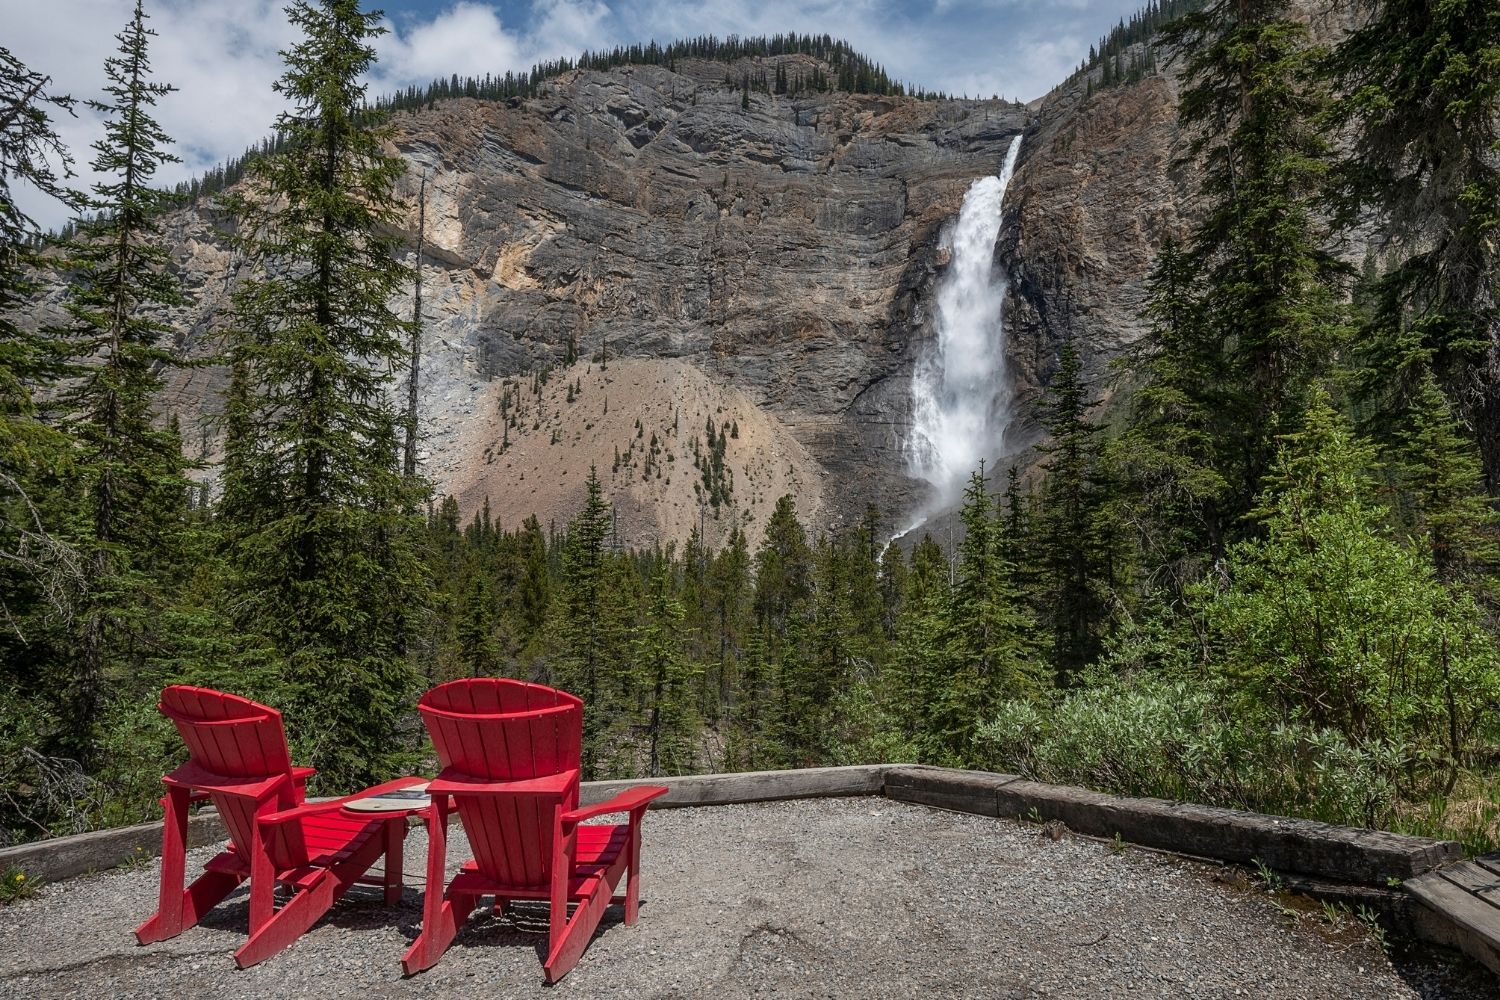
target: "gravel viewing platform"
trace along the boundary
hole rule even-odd
[[[161,944],[137,948],[130,931],[155,908],[156,863],[40,887],[34,897],[0,908],[0,997],[177,996],[214,998],[505,995],[593,997],[1031,997],[1498,998],[1495,981],[1476,966],[1420,951],[1388,958],[1368,930],[1352,918],[1331,924],[1318,909],[1291,916],[1268,894],[1248,888],[1240,872],[1065,835],[1053,840],[1043,828],[870,798],[812,800],[656,811],[644,823],[642,921],[628,929],[613,906],[576,969],[555,987],[543,986],[539,954],[546,927],[545,908],[522,903],[505,917],[475,916],[436,968],[406,980],[400,975],[400,955],[418,933],[426,839],[419,827],[407,838],[407,891],[399,907],[384,907],[377,889],[356,886],[320,924],[280,955],[248,970],[236,971],[231,955],[246,935],[247,895],[243,887],[195,928]],[[460,828],[454,827],[449,856],[455,866],[468,855]],[[189,853],[190,873],[214,853],[202,848]]]

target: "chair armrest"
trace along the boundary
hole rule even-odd
[[[170,787],[184,788],[191,792],[219,793],[249,798],[258,801],[277,791],[288,778],[286,774],[279,774],[266,778],[249,780],[215,774],[190,761],[163,777],[163,783]]]
[[[528,779],[481,779],[445,768],[427,787],[430,796],[451,795],[534,795],[562,797],[576,784],[579,774],[578,769],[571,769],[551,775]]]
[[[332,799],[301,804],[291,808],[257,817],[259,824],[273,825],[325,812],[338,810],[349,802],[421,784],[426,780],[419,777],[403,777],[372,786],[356,793]]]
[[[667,793],[668,789],[664,786],[643,785],[630,788],[603,802],[569,811],[562,816],[562,824],[567,827],[598,816],[621,812],[633,812],[644,807],[653,800]]]

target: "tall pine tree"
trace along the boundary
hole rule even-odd
[[[1075,344],[1070,337],[1061,348],[1058,368],[1048,386],[1042,421],[1050,438],[1039,449],[1048,456],[1037,547],[1043,566],[1042,589],[1052,635],[1052,663],[1063,685],[1097,657],[1107,630],[1114,585],[1114,531],[1106,516],[1109,493],[1100,458],[1099,427],[1087,418],[1094,405]]]
[[[1326,369],[1342,336],[1337,299],[1331,289],[1343,270],[1328,249],[1329,237],[1316,209],[1330,155],[1318,118],[1326,101],[1314,69],[1319,52],[1310,42],[1305,24],[1291,16],[1290,0],[1216,0],[1165,29],[1170,40],[1187,48],[1186,81],[1178,117],[1191,137],[1189,152],[1202,166],[1203,213],[1188,247],[1201,293],[1202,325],[1194,334],[1208,339],[1192,353],[1214,361],[1207,411],[1214,416],[1212,466],[1226,481],[1226,501],[1220,520],[1226,534],[1250,508],[1275,452],[1275,440],[1301,414],[1307,389]]]
[[[39,228],[16,201],[16,190],[24,184],[69,204],[74,200],[65,183],[72,162],[54,121],[59,114],[71,113],[74,101],[51,92],[51,82],[0,46],[0,678],[14,705],[0,729],[0,781],[9,793],[0,797],[0,823],[5,831],[23,830],[26,836],[46,835],[57,810],[46,803],[47,775],[60,773],[56,755],[69,753],[70,734],[59,720],[68,715],[66,682],[58,684],[58,666],[67,664],[68,629],[82,578],[82,561],[62,531],[72,514],[71,442],[41,415],[35,394],[58,378],[62,351],[55,341],[18,324],[35,289],[34,269],[44,263],[35,246]]]
[[[415,680],[404,656],[408,621],[423,592],[397,457],[396,419],[391,399],[392,374],[404,359],[405,323],[389,306],[411,277],[396,260],[393,233],[400,212],[392,191],[405,163],[383,149],[389,131],[366,105],[364,80],[375,59],[372,41],[384,32],[377,13],[361,12],[356,0],[297,0],[286,12],[303,37],[285,53],[288,68],[275,87],[290,105],[275,124],[278,151],[252,160],[243,190],[226,202],[238,221],[238,242],[253,270],[234,295],[235,327],[228,348],[234,378],[225,413],[228,436],[221,509],[237,580],[239,626],[269,644],[282,706],[301,755],[335,788],[387,776],[400,766],[399,747],[391,738]]]
[[[1223,515],[1224,480],[1215,467],[1215,413],[1220,403],[1216,381],[1217,352],[1205,334],[1192,261],[1176,239],[1165,239],[1148,279],[1150,331],[1136,354],[1120,367],[1124,376],[1135,381],[1123,434],[1108,446],[1107,460],[1122,481],[1117,500],[1117,520],[1131,531],[1142,564],[1151,578],[1144,581],[1146,591],[1164,590],[1169,601],[1180,604],[1186,586],[1196,579],[1203,556],[1222,557],[1225,546]]]
[[[982,467],[971,476],[960,512],[964,534],[941,631],[944,655],[928,666],[922,688],[926,705],[926,737],[936,759],[965,765],[972,760],[971,741],[976,728],[1002,700],[1030,696],[1040,688],[1034,652],[1034,621],[1012,584],[1013,574],[1004,557],[1003,527],[988,493]]]
[[[1379,284],[1378,307],[1361,335],[1368,372],[1366,394],[1385,409],[1403,409],[1422,379],[1421,368],[1429,364],[1477,438],[1489,493],[1500,496],[1500,227],[1500,6],[1491,0],[1381,0],[1368,18],[1331,53],[1327,63],[1342,95],[1330,118],[1347,132],[1349,143],[1334,178],[1334,201],[1346,226],[1362,225],[1371,213],[1379,220],[1395,260]]]
[[[149,646],[150,623],[168,585],[164,570],[178,547],[176,536],[182,526],[185,486],[180,439],[171,429],[160,427],[156,399],[176,359],[162,310],[184,303],[157,222],[170,197],[150,186],[158,167],[178,160],[164,149],[171,143],[152,115],[156,101],[175,88],[151,80],[145,12],[137,0],[131,19],[119,36],[117,54],[106,59],[107,99],[88,104],[104,116],[104,137],[95,143],[94,171],[101,176],[87,205],[97,214],[65,248],[73,271],[66,306],[71,321],[65,332],[80,375],[63,396],[76,451],[82,523],[77,542],[87,570],[75,620],[78,648],[70,707],[72,730],[82,755],[100,712],[106,672],[125,672],[130,648]]]

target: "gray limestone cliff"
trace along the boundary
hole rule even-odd
[[[561,525],[578,509],[588,466],[596,466],[619,510],[621,542],[681,541],[696,523],[715,541],[737,520],[756,539],[779,493],[791,491],[816,531],[848,523],[874,501],[895,521],[921,504],[925,485],[908,477],[904,448],[913,358],[933,332],[931,303],[944,260],[940,239],[973,179],[996,172],[1014,135],[1025,136],[994,266],[1011,277],[1006,329],[1023,408],[1049,376],[1063,335],[1078,335],[1094,364],[1141,334],[1142,281],[1163,234],[1181,231],[1174,83],[1166,76],[1086,96],[1081,81],[1032,104],[825,93],[788,97],[730,89],[724,63],[681,60],[675,65],[567,72],[535,97],[498,102],[463,99],[393,116],[395,149],[410,162],[400,193],[410,206],[403,236],[414,264],[419,179],[427,177],[421,406],[423,472],[471,513],[485,501],[509,527],[530,513]],[[227,223],[204,202],[171,216],[167,234],[194,304],[177,317],[186,354],[208,358],[227,317],[228,296],[244,269],[219,232]],[[167,403],[182,418],[191,451],[211,461],[219,449],[213,421],[225,374],[210,364],[175,377]],[[725,434],[726,486],[715,505],[702,458],[709,422]],[[810,56],[755,60],[806,64]]]

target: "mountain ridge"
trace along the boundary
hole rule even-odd
[[[913,360],[933,334],[932,295],[944,266],[943,235],[971,181],[996,169],[1013,136],[1023,134],[1021,162],[993,266],[1011,279],[1006,321],[1011,364],[1023,405],[1045,385],[1062,338],[1080,333],[1097,360],[1139,336],[1140,283],[1162,235],[1182,229],[1171,203],[1147,219],[1131,221],[1148,190],[1166,176],[1175,138],[1175,89],[1161,73],[1097,90],[1078,76],[1032,104],[822,91],[782,94],[734,85],[753,68],[770,79],[805,79],[826,63],[797,53],[731,62],[692,59],[563,71],[534,96],[496,101],[460,97],[392,114],[393,148],[410,164],[398,193],[410,206],[400,232],[414,264],[420,178],[427,172],[421,461],[439,493],[461,495],[466,517],[488,500],[507,524],[531,514],[566,516],[566,495],[533,510],[532,489],[460,464],[459,455],[494,453],[501,440],[473,446],[496,380],[517,380],[595,355],[685,363],[764,413],[766,438],[793,442],[810,456],[797,481],[823,484],[803,505],[820,531],[852,523],[875,501],[894,525],[925,504],[925,485],[908,476],[904,451]],[[214,206],[202,199],[172,215],[165,235],[195,305],[174,318],[184,354],[207,360],[244,263],[227,247]],[[225,374],[210,365],[174,375],[167,397],[195,456],[212,465],[220,451],[214,415]],[[681,543],[691,522],[663,511],[624,526],[624,544]],[[735,521],[759,537],[752,500],[730,495],[707,542],[721,544]],[[1062,163],[1087,183],[1055,184],[1031,164]],[[1023,416],[1005,446],[1013,457],[1035,439],[1035,427]],[[587,464],[607,468],[627,441],[600,442]],[[563,420],[555,436],[582,446],[584,428]],[[1101,246],[1126,261],[1118,270],[1095,267]]]

